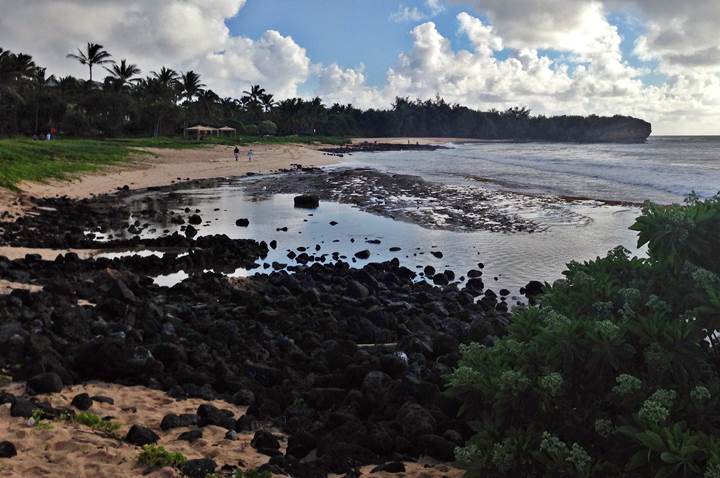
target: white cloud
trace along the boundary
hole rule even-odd
[[[0,44],[5,48],[28,53],[54,73],[87,76],[87,70],[64,56],[89,41],[103,44],[116,59],[125,58],[139,65],[145,73],[164,65],[183,70],[193,68],[201,73],[203,82],[223,95],[238,94],[252,82],[261,82],[282,95],[294,95],[298,85],[307,79],[310,61],[304,50],[290,38],[270,30],[256,40],[231,35],[224,21],[234,16],[243,8],[247,0],[169,0],[165,1],[125,0],[33,0],[3,0],[3,14],[0,18]]]
[[[330,101],[350,102],[362,106],[388,106],[395,96],[426,98],[439,94],[449,101],[485,109],[524,105],[541,114],[626,114],[645,118],[654,123],[656,133],[681,132],[720,132],[720,77],[710,73],[674,77],[662,86],[646,86],[639,78],[644,72],[628,66],[621,55],[619,33],[603,18],[598,17],[597,6],[581,14],[595,18],[599,22],[593,27],[586,21],[587,38],[572,25],[567,32],[556,32],[553,41],[563,38],[574,41],[554,48],[569,55],[553,59],[540,53],[523,41],[506,37],[499,27],[489,25],[467,13],[458,14],[458,33],[465,36],[472,46],[472,51],[453,49],[450,40],[439,33],[434,23],[429,22],[419,25],[412,30],[413,48],[400,54],[396,63],[388,72],[385,85],[376,88],[368,87],[363,74],[351,69],[342,69],[333,64],[321,73],[332,76],[334,80],[320,82],[317,92]],[[495,54],[507,44],[517,45],[506,59],[498,59]],[[547,48],[551,43],[541,43]]]
[[[422,11],[416,7],[410,7],[400,4],[398,10],[390,15],[389,19],[397,23],[401,23],[416,22],[428,19],[437,16],[445,10],[445,7],[442,0],[425,0],[425,7],[427,11]]]

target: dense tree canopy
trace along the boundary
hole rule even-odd
[[[200,74],[192,70],[182,73],[163,67],[143,78],[138,67],[124,59],[116,63],[102,45],[88,43],[85,49],[67,56],[89,67],[89,80],[50,76],[27,55],[0,49],[0,135],[41,134],[54,127],[62,134],[69,136],[153,136],[179,134],[186,125],[200,123],[215,126],[229,125],[249,134],[271,131],[281,134],[358,136],[375,137],[411,136],[456,137],[508,140],[595,141],[643,141],[650,133],[650,124],[630,117],[567,116],[555,117],[531,116],[529,109],[516,107],[507,110],[482,112],[447,102],[440,97],[424,101],[398,97],[389,110],[362,110],[349,105],[334,104],[328,108],[319,97],[309,100],[294,98],[278,101],[260,85],[251,85],[241,98],[222,98],[204,85]],[[108,75],[102,83],[92,79],[93,65],[103,65]]]

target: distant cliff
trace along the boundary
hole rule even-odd
[[[527,131],[527,138],[533,140],[584,142],[610,142],[633,143],[645,142],[652,131],[651,124],[641,119],[625,116],[601,117],[593,115],[588,117],[576,116],[562,116],[546,118],[538,117],[529,119],[529,127]]]

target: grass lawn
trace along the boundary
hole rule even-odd
[[[109,139],[104,140],[84,139],[64,139],[52,141],[35,141],[17,138],[0,139],[0,187],[16,190],[20,181],[40,181],[50,179],[62,179],[68,174],[94,171],[103,167],[127,161],[133,153],[139,153],[139,148],[151,147],[177,149],[198,148],[218,144],[230,145],[237,144],[278,144],[301,143],[345,144],[349,141],[343,138],[290,136],[284,137],[249,137],[240,136],[233,138],[214,137],[199,141],[192,141],[177,137]]]

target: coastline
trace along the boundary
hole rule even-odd
[[[75,199],[111,193],[125,186],[132,190],[169,185],[181,181],[245,175],[250,172],[259,174],[274,172],[297,165],[304,167],[329,165],[337,162],[337,158],[318,152],[319,147],[296,144],[281,145],[253,145],[255,160],[249,163],[244,155],[246,148],[241,148],[241,159],[234,161],[232,146],[215,146],[198,149],[177,149],[141,148],[146,154],[138,156],[122,166],[111,166],[97,172],[72,176],[65,180],[42,182],[24,182],[20,184],[18,193],[0,188],[0,213],[7,211],[14,215],[23,214],[29,211],[33,205],[32,198],[44,198],[64,196]]]

